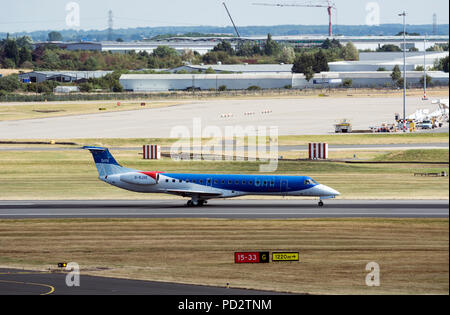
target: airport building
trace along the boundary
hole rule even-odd
[[[292,72],[292,64],[222,64],[221,63],[214,65],[203,65],[205,64],[197,65],[185,65],[171,69],[166,71],[173,73],[177,73],[181,71],[190,72],[204,72],[209,69],[213,70],[217,73],[281,73],[288,74]]]
[[[120,77],[120,83],[126,91],[144,92],[159,91],[185,90],[193,88],[203,90],[218,90],[221,86],[225,86],[228,90],[239,90],[246,89],[252,86],[256,86],[264,89],[277,88],[283,88],[292,84],[292,74],[279,74],[269,73],[265,74],[251,73],[244,74],[125,74]]]
[[[25,82],[38,83],[49,80],[67,83],[84,81],[93,78],[99,78],[103,77],[108,74],[112,73],[114,71],[31,71],[33,72],[23,73],[18,75],[20,81]]]
[[[329,64],[330,71],[337,72],[375,71],[385,70],[386,71],[392,71],[395,65],[399,65],[403,70],[403,52],[359,52],[359,61],[344,61],[330,62]],[[423,67],[424,63],[424,52],[406,52],[406,71],[414,71],[418,66]],[[435,61],[450,55],[448,51],[446,52],[426,52],[425,57],[425,64],[428,70],[433,67]]]
[[[145,51],[150,53],[159,46],[169,46],[180,52],[187,49],[203,54],[211,50],[224,39],[229,42],[234,49],[240,42],[247,41],[255,43],[263,47],[268,35],[260,35],[262,36],[236,37],[175,37],[159,40],[151,40],[128,42],[39,42],[33,43],[34,47],[52,44],[62,49],[73,50],[107,51],[124,53],[132,51],[136,52]],[[384,45],[394,45],[399,47],[403,47],[403,36],[333,36],[333,38],[339,40],[342,45],[351,42],[360,50],[370,49],[375,50]],[[318,46],[322,44],[329,36],[315,35],[303,35],[299,36],[273,36],[272,39],[283,45],[291,46],[295,48]],[[447,44],[449,40],[449,35],[433,35],[429,36],[406,36],[406,49],[416,48],[420,51],[438,44]],[[426,39],[426,43],[424,47],[424,39]]]
[[[224,87],[228,90],[244,90],[250,87],[258,87],[264,89],[272,89],[293,88],[298,89],[309,88],[338,87],[351,80],[351,86],[356,87],[383,87],[396,86],[391,77],[391,72],[387,71],[374,71],[370,72],[325,72],[316,74],[312,80],[307,81],[303,74],[283,73],[250,73],[218,74],[125,74],[121,76],[120,81],[125,91],[144,92],[154,92],[184,90],[217,90]],[[431,71],[427,73],[432,79],[433,84],[440,85],[448,85],[449,81],[449,74],[438,71]],[[410,86],[420,86],[420,80],[423,76],[423,72],[417,71],[409,71],[407,74],[407,81]]]

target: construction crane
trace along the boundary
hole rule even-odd
[[[253,3],[253,5],[266,6],[288,7],[314,7],[327,8],[329,19],[329,36],[332,37],[332,9],[336,9],[336,5],[332,2],[328,0],[326,1],[309,1],[301,3],[280,3],[276,4],[272,3]]]
[[[232,23],[238,37],[239,39],[240,37],[240,33],[239,33],[237,28],[228,9],[225,3],[226,2],[223,2],[223,6],[224,6],[229,17]]]

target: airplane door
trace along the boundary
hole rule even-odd
[[[286,180],[281,180],[280,185],[280,192],[283,194],[287,194],[288,192],[288,181]]]
[[[206,181],[206,186],[211,187],[212,187],[212,183],[213,179],[211,178],[207,178]]]

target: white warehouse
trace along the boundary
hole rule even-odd
[[[160,91],[183,90],[190,88],[198,88],[202,90],[217,89],[222,86],[226,86],[228,90],[239,90],[246,89],[252,86],[257,86],[264,89],[270,89],[283,88],[292,85],[292,74],[285,74],[267,73],[263,74],[255,73],[246,73],[244,74],[154,74],[125,74],[120,77],[120,82],[125,91],[145,92]]]
[[[315,74],[314,78],[308,82],[305,78],[303,74],[265,73],[217,74],[125,74],[120,77],[120,82],[125,91],[144,92],[157,92],[177,90],[185,90],[191,88],[206,90],[212,89],[216,90],[225,85],[227,90],[242,90],[247,89],[252,86],[257,86],[263,89],[278,89],[290,87],[298,89],[319,87],[341,86],[346,80],[350,80],[352,87],[386,87],[395,85],[391,78],[391,72],[387,71],[369,71],[365,72],[326,72]],[[427,73],[432,79],[432,83],[440,85],[448,85],[449,81],[449,74],[439,71],[431,71]],[[419,71],[407,71],[407,78],[408,85],[420,86],[420,80],[423,76],[423,72]]]

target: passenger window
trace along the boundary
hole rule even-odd
[[[175,181],[177,180],[173,179],[172,182],[175,183]]]
[[[179,179],[179,183],[182,183],[182,181],[183,180]]]
[[[185,183],[189,183],[189,179],[184,180],[187,182]]]
[[[260,185],[260,181],[255,181],[255,185],[258,186]]]
[[[228,184],[232,184],[232,181],[230,180],[228,180]]]
[[[263,184],[265,187],[267,185],[267,181],[264,181]]]
[[[169,180],[167,179],[164,181],[169,182]]]
[[[218,182],[218,180],[214,180],[214,183],[217,184]]]
[[[253,181],[249,181],[249,185],[252,185],[253,183]]]
[[[243,179],[242,184],[245,185],[246,183],[245,179],[244,181]]]
[[[237,181],[236,179],[235,184],[238,185],[239,183],[238,179]]]
[[[226,182],[223,180],[220,182],[223,184]]]
[[[200,178],[199,183],[202,184],[203,182],[202,178],[201,180]]]

